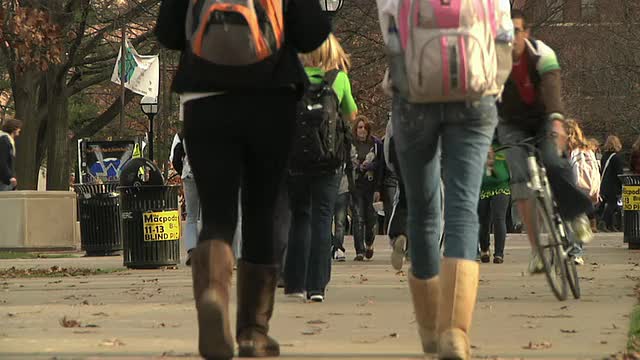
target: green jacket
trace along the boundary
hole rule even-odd
[[[490,176],[485,175],[483,179],[480,199],[487,199],[499,194],[510,195],[510,177],[506,159],[505,152],[496,152],[493,170]]]

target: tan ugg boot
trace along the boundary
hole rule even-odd
[[[229,319],[229,295],[234,263],[234,258],[231,246],[222,240],[211,240],[209,241],[201,241],[191,253],[193,285],[194,295],[196,304],[199,333],[199,352],[205,359],[226,360],[231,359],[234,354],[234,346]]]
[[[259,265],[240,260],[238,265],[237,282],[237,314],[236,333],[240,357],[272,357],[279,356],[280,350],[278,342],[268,336],[269,326],[269,321],[273,313],[275,292],[279,276],[279,265]]]
[[[408,278],[410,290],[420,337],[424,354],[431,354],[436,353],[438,348],[436,320],[436,316],[438,309],[438,303],[440,299],[440,281],[438,276],[429,279],[423,280],[415,278],[410,271]]]
[[[441,295],[437,317],[439,342],[438,353],[439,359],[456,360],[466,360],[471,359],[470,349],[471,345],[468,335],[472,321],[472,317],[476,301],[479,276],[479,265],[476,261],[450,258],[443,258],[440,275],[440,283]]]

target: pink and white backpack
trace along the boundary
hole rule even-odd
[[[499,95],[512,67],[511,44],[513,40],[513,26],[510,14],[510,3],[506,0],[378,0],[380,20],[385,43],[389,45],[389,37],[395,35],[389,32],[388,24],[392,20],[397,26],[397,34],[403,55],[408,94],[403,94],[409,102],[418,103],[474,101],[488,95]]]

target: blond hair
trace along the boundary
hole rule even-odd
[[[597,152],[599,149],[601,144],[600,143],[596,138],[589,138],[588,140],[588,144],[591,150],[595,152]]]
[[[617,136],[613,135],[609,135],[606,140],[604,147],[604,151],[613,152],[618,152],[622,150],[622,145],[620,140]]]
[[[300,54],[300,59],[305,67],[316,67],[321,69],[326,72],[333,70],[340,70],[346,73],[351,66],[350,57],[344,50],[337,39],[332,33],[328,37],[320,47],[310,53],[304,54]]]
[[[567,142],[570,150],[580,149],[578,150],[585,150],[589,148],[589,146],[579,125],[577,121],[572,119],[570,119],[565,122],[565,127],[567,134]]]

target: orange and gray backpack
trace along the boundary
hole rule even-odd
[[[190,0],[185,22],[187,43],[186,56],[188,56],[191,64],[208,66],[212,73],[206,75],[215,79],[219,85],[228,82],[232,85],[240,85],[245,81],[257,84],[270,81],[284,42],[284,4],[286,0]]]

